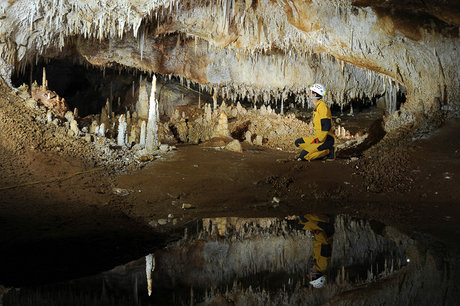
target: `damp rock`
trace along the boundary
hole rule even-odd
[[[169,151],[170,151],[170,146],[167,144],[161,144],[159,147],[159,151],[163,153],[165,153]]]
[[[168,220],[166,219],[158,219],[157,222],[159,225],[166,225],[168,222]]]
[[[34,99],[27,99],[25,102],[25,104],[28,108],[35,109],[38,107],[37,101]]]
[[[70,123],[70,131],[72,132],[73,136],[77,136],[76,137],[80,136],[80,132],[81,133],[79,129],[78,124],[76,120],[72,120]]]
[[[139,157],[139,161],[142,162],[147,162],[153,160],[153,156],[149,155],[143,155]]]
[[[237,140],[236,139],[232,141],[225,146],[225,149],[231,151],[235,152],[242,153],[243,151],[241,143]]]
[[[130,194],[130,191],[126,189],[120,188],[113,188],[112,192],[116,195],[122,196],[126,196]]]

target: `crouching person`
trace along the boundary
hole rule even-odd
[[[325,87],[320,84],[315,84],[310,87],[308,95],[314,105],[313,122],[315,132],[315,136],[311,137],[303,137],[296,140],[295,143],[296,147],[303,149],[299,156],[299,160],[308,161],[325,157],[330,161],[335,160],[335,150],[334,145],[335,141],[332,123],[332,117],[330,109],[326,103],[322,99],[326,92]]]

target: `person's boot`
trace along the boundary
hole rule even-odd
[[[330,151],[329,155],[326,156],[326,161],[334,161],[336,156],[336,148],[335,146],[331,149],[329,149],[329,153]]]

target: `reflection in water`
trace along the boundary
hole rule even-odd
[[[208,303],[260,304],[301,304],[318,305],[326,302],[337,303],[381,300],[388,304],[405,302],[413,304],[420,300],[420,278],[427,284],[438,281],[447,274],[442,271],[438,271],[425,261],[429,255],[420,256],[415,241],[394,229],[378,223],[341,216],[326,220],[320,216],[306,215],[300,219],[284,220],[273,218],[211,218],[197,221],[194,231],[187,231],[183,238],[152,254],[99,275],[57,284],[11,290],[3,295],[3,305],[151,305]],[[321,289],[314,289],[308,284],[311,264],[314,257],[316,271],[327,273],[328,283]],[[334,244],[329,257],[325,250],[330,243],[334,231]],[[423,279],[424,270],[429,270],[430,280]],[[363,293],[359,288],[374,288]],[[410,256],[412,260],[408,266],[406,256]],[[385,286],[377,285],[385,280]]]
[[[148,295],[151,296],[152,292],[152,272],[154,271],[155,267],[155,258],[153,254],[150,254],[146,256],[146,271],[147,287]]]
[[[320,288],[325,287],[327,270],[331,259],[334,229],[333,218],[325,215],[307,214],[299,218],[299,223],[303,226],[303,230],[308,230],[314,235],[313,258],[313,266],[310,271],[309,275],[310,283],[314,288]]]

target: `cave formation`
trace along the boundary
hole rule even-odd
[[[3,23],[5,41],[2,45],[2,76],[7,83],[18,87],[22,81],[31,87],[34,80],[40,80],[41,67],[50,62],[49,82],[57,95],[65,97],[71,112],[78,105],[81,117],[98,114],[108,98],[108,118],[114,113],[115,117],[104,125],[113,138],[118,133],[107,126],[117,122],[123,111],[138,112],[135,106],[143,74],[149,84],[151,75],[180,79],[181,85],[192,86],[209,101],[209,95],[216,95],[218,100],[233,104],[244,101],[258,105],[268,105],[282,115],[288,106],[309,107],[306,95],[309,86],[315,82],[324,83],[329,91],[325,99],[333,108],[349,108],[352,115],[354,105],[375,105],[378,99],[386,110],[384,125],[387,132],[406,126],[417,126],[436,121],[444,112],[457,113],[458,79],[458,63],[450,58],[457,53],[458,35],[458,21],[455,14],[446,15],[439,13],[451,4],[447,2],[418,6],[413,3],[396,10],[387,5],[354,1],[327,2],[265,1],[159,1],[132,4],[119,1],[74,3],[39,1],[28,6],[21,1],[11,1],[2,8],[5,13]],[[176,140],[195,143],[209,140],[210,136],[183,135],[179,138],[174,131]],[[125,74],[117,80],[106,80],[106,70],[111,74],[117,69],[141,76],[139,80]],[[99,69],[104,72],[105,83],[95,75],[85,74],[80,67],[62,64],[67,61],[86,69]],[[160,103],[160,107],[169,108],[168,117],[172,116],[172,109],[178,104],[188,104],[176,98]],[[160,128],[160,140],[172,139],[171,130]],[[128,129],[135,124],[139,135],[141,122],[133,122]],[[176,131],[182,127],[167,123]],[[276,142],[272,146],[286,148]],[[86,124],[78,122],[80,130]],[[267,143],[267,135],[260,135]]]
[[[311,108],[307,96],[310,84],[321,83],[327,87],[326,100],[333,112],[339,158],[355,160],[372,146],[377,151],[414,132],[412,139],[424,138],[420,134],[438,128],[444,121],[460,116],[459,84],[460,8],[457,0],[418,1],[329,0],[325,1],[273,0],[97,0],[79,1],[57,0],[12,0],[0,2],[0,73],[2,88],[19,99],[12,108],[23,109],[28,124],[0,112],[1,126],[7,135],[0,145],[12,151],[31,147],[46,152],[59,152],[122,172],[174,152],[177,146],[191,144],[239,152],[258,152],[267,149],[292,153],[294,139],[314,132],[310,120]],[[368,157],[355,166],[362,171],[367,190],[380,191],[406,190],[404,174],[397,173],[396,179],[368,170],[372,162]],[[18,135],[8,133],[18,130]]]

